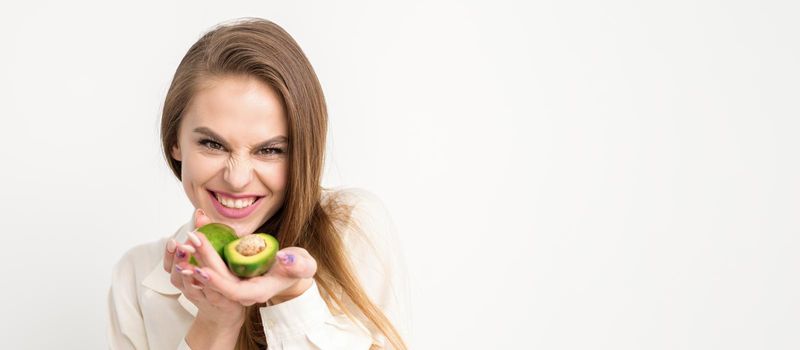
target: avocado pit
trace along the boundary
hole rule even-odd
[[[242,238],[236,247],[237,252],[244,256],[252,256],[258,254],[266,248],[266,242],[262,238],[257,235],[249,235]]]

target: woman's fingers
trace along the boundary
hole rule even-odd
[[[239,280],[236,278],[231,279],[215,270],[207,267],[195,268],[195,275],[198,281],[210,289],[215,290],[229,299],[239,301],[243,297],[241,293]]]
[[[281,287],[270,299],[278,303],[295,297],[305,292],[309,287],[313,281],[317,266],[315,259],[302,248],[290,247],[279,251],[276,262],[265,276],[274,278],[274,281],[281,281]]]
[[[237,296],[237,300],[244,305],[248,306],[253,304],[267,301],[287,288],[293,285],[298,280],[281,276],[274,276],[268,274],[246,280],[243,280],[236,290]]]
[[[247,279],[240,279],[232,274],[202,233],[197,233],[197,238],[202,242],[196,248],[195,258],[200,262],[200,267],[190,266],[193,280],[204,285],[204,291],[212,291],[218,293],[224,298],[235,301],[246,306],[261,302],[265,302],[275,296],[285,294],[300,294],[293,289],[299,288],[298,281],[312,279],[316,272],[317,264],[314,258],[304,249],[296,247],[285,248],[278,252],[276,259],[267,274]],[[184,278],[181,282],[191,289],[191,287]],[[186,243],[194,247],[193,238]],[[210,293],[205,293],[207,299]],[[178,251],[184,246],[180,245]]]
[[[297,279],[313,277],[316,273],[317,265],[315,260],[305,249],[297,247],[288,247],[279,251],[276,255],[276,262],[270,269],[270,274],[276,274]]]
[[[182,250],[180,246],[178,246],[174,255],[174,259],[169,271],[170,275],[170,281],[172,285],[181,290],[184,290],[183,280],[181,275],[184,268],[184,266],[188,265],[188,253]]]
[[[188,233],[188,244],[191,244],[196,250],[195,258],[201,266],[208,266],[218,271],[220,271],[227,268],[224,262],[216,251],[206,238],[201,232],[195,230]],[[195,228],[201,227],[211,222],[211,219],[206,215],[202,209],[197,209],[195,212]]]
[[[163,267],[166,272],[171,272],[176,251],[177,247],[177,242],[173,239],[169,239],[166,244],[165,250]]]
[[[290,247],[280,250],[276,256],[276,260],[266,275],[249,279],[242,282],[242,286],[237,290],[240,294],[240,297],[246,300],[251,299],[257,299],[258,302],[263,302],[276,296],[283,295],[298,295],[302,293],[309,284],[299,282],[304,281],[308,281],[315,275],[317,266],[315,259],[304,249],[296,247]]]
[[[194,273],[194,266],[187,264],[183,264],[179,265],[175,265],[180,269],[180,274],[183,286],[182,293],[190,300],[194,302],[204,299],[205,297],[202,291],[203,287],[201,284],[195,284],[193,275]]]
[[[204,284],[207,290],[213,290],[219,293],[226,298],[237,302],[245,306],[261,302],[265,302],[274,295],[284,289],[294,280],[289,278],[264,275],[244,280],[234,277],[228,279],[226,275],[222,275],[217,272],[204,266],[204,268],[195,268],[195,276],[197,280]]]
[[[170,281],[172,285],[180,290],[184,288],[182,279],[180,274],[181,269],[176,264],[175,266],[170,273]]]
[[[195,258],[201,266],[208,267],[218,272],[227,271],[227,266],[207,238],[200,232],[189,232],[189,239],[187,243],[190,243],[195,249]]]
[[[179,245],[174,239],[169,239],[166,244],[165,250],[163,267],[166,272],[171,273],[174,263],[176,251]],[[211,222],[211,219],[207,216],[205,214],[202,209],[197,209],[195,212],[195,227],[199,227]],[[193,248],[189,248],[188,253],[192,254],[194,253]],[[184,252],[188,252],[185,249]]]

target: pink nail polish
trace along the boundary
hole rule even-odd
[[[177,246],[177,244],[175,240],[174,239],[170,239],[167,243],[166,248],[169,253],[175,253]]]

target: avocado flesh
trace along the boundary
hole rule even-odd
[[[253,233],[264,240],[265,248],[259,252],[250,256],[246,256],[240,253],[236,249],[242,238],[237,239],[229,243],[225,246],[224,253],[229,268],[236,276],[247,278],[261,275],[268,271],[275,259],[276,254],[279,249],[279,243],[274,237],[268,234],[260,233]]]
[[[237,239],[237,236],[234,229],[227,225],[220,223],[210,223],[196,229],[203,234],[223,260],[225,260],[224,251],[224,247],[229,243]],[[193,255],[188,262],[193,265],[199,266]]]

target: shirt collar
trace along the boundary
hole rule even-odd
[[[183,295],[179,289],[172,285],[170,278],[170,273],[166,272],[163,267],[164,262],[163,253],[153,270],[142,280],[142,285],[158,293],[165,295],[178,295],[178,301],[191,315],[196,316],[197,312],[197,307]],[[172,235],[168,238],[161,241],[164,246],[169,239],[174,239],[178,242],[183,242],[187,240],[187,233],[194,229],[194,216],[188,222],[183,225]]]

